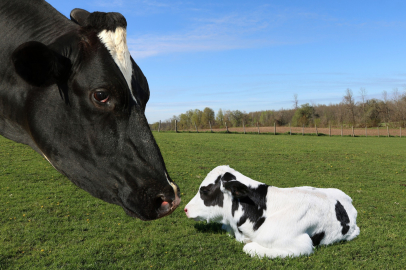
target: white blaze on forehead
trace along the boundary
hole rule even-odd
[[[130,57],[130,52],[129,52],[126,40],[126,29],[122,27],[117,27],[114,31],[110,31],[104,30],[99,33],[98,36],[101,41],[109,51],[113,58],[123,75],[129,87],[132,98],[136,101],[136,99],[134,96],[131,85],[132,71],[132,65]]]

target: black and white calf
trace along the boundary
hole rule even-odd
[[[313,252],[313,247],[319,245],[328,245],[340,241],[353,239],[361,232],[356,224],[357,211],[352,204],[352,199],[341,190],[330,188],[326,189],[309,187],[279,188],[260,183],[247,177],[227,166],[219,166],[212,170],[203,181],[196,196],[188,203],[184,210],[188,218],[192,218],[197,221],[217,222],[223,224],[223,229],[228,231],[231,235],[235,235],[237,241],[247,243],[243,250],[251,256],[267,257],[271,258],[291,256],[308,255]]]

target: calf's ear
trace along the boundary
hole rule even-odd
[[[221,178],[222,181],[225,182],[229,181],[236,180],[236,179],[235,175],[232,174],[228,172],[226,172]]]
[[[71,68],[71,63],[69,59],[52,50],[42,43],[34,41],[30,41],[22,44],[13,51],[12,56],[12,61],[17,74],[28,83],[34,86],[47,86],[68,79]]]
[[[223,185],[226,190],[230,191],[233,197],[238,198],[243,198],[248,196],[249,192],[249,190],[247,186],[237,181],[230,181],[228,182],[223,182]]]

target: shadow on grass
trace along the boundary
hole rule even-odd
[[[221,233],[226,233],[225,231],[220,228],[222,228],[222,224],[216,223],[198,223],[194,225],[194,226],[197,231],[205,233],[218,233],[223,234]]]

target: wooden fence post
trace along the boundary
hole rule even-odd
[[[317,125],[315,123],[316,132],[316,136],[318,136],[318,132]]]
[[[260,134],[260,131],[258,122],[257,121],[258,134]]]
[[[377,127],[378,131],[378,139],[380,137],[379,130],[379,126]]]
[[[158,132],[160,132],[161,124],[161,119],[159,122]]]
[[[246,134],[245,126],[244,119],[243,121],[243,126],[244,134]]]
[[[227,122],[225,122],[226,129],[226,133],[229,133],[228,126],[227,127]]]
[[[367,125],[365,128],[365,135],[367,138]]]
[[[274,135],[276,135],[276,122],[274,122]]]
[[[213,132],[212,129],[211,121],[209,121],[209,122],[211,133]]]
[[[177,133],[178,132],[177,127],[177,120],[175,118],[175,132]]]
[[[331,124],[329,124],[329,137],[331,137]]]
[[[291,129],[291,123],[289,123],[290,132],[290,136],[292,134]]]
[[[387,125],[387,137],[390,137],[389,131],[389,127]]]
[[[196,131],[198,134],[198,129],[196,123],[197,122],[194,123]]]
[[[400,139],[402,136],[402,127],[400,127]]]
[[[304,136],[304,125],[303,123],[302,130],[302,136]]]
[[[341,137],[343,137],[343,125],[341,125]]]
[[[352,125],[352,137],[355,137],[354,131],[354,127]]]

